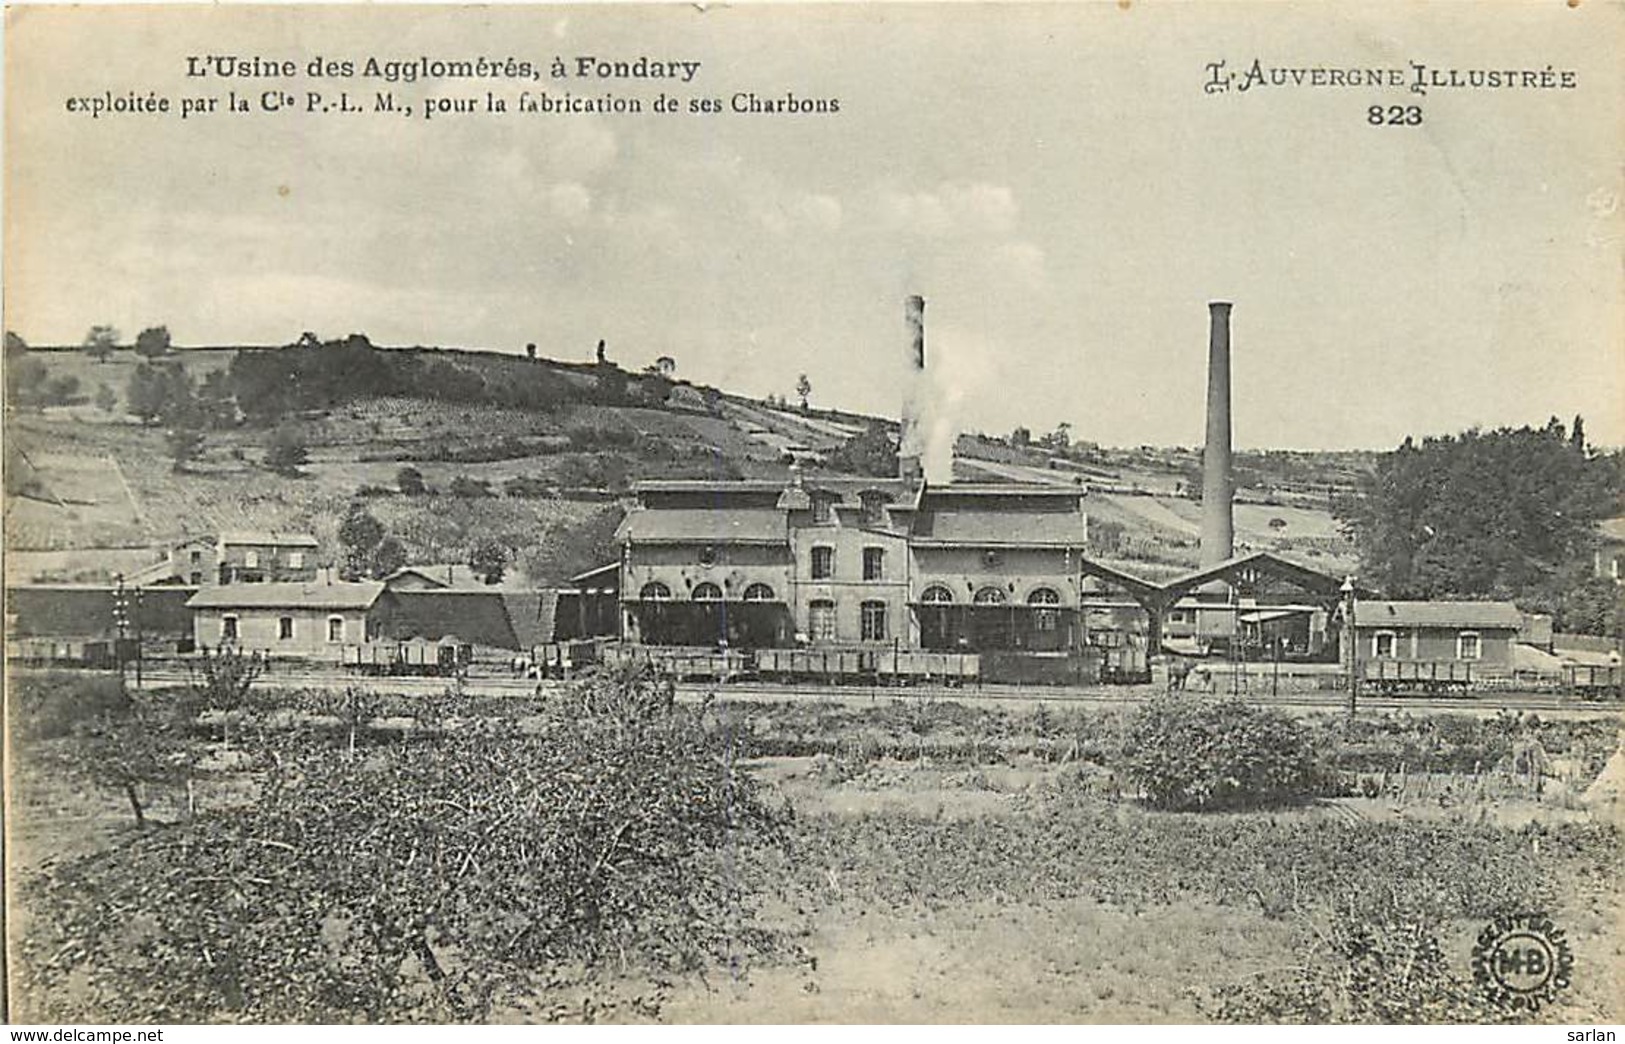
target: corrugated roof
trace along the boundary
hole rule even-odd
[[[263,545],[313,547],[319,546],[317,539],[310,534],[269,531],[253,531],[246,530],[221,533],[220,543],[238,545]]]
[[[1522,626],[1522,614],[1513,603],[1482,601],[1392,601],[1358,600],[1355,607],[1356,624],[1362,628],[1378,628],[1388,626],[1454,628],[1487,628],[1517,630]]]
[[[374,581],[359,582],[307,583],[248,583],[217,586],[201,590],[187,602],[188,608],[279,608],[366,609],[372,606],[385,589],[384,584]]]
[[[788,545],[787,523],[783,513],[774,509],[739,508],[700,509],[684,508],[641,508],[628,513],[617,532],[617,539],[648,543],[740,543]]]
[[[983,547],[1006,546],[1062,546],[1083,547],[1086,541],[1086,525],[1083,514],[1071,512],[1030,512],[927,510],[916,516],[914,527],[914,542],[924,545],[966,545]]]

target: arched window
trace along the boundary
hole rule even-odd
[[[743,600],[749,602],[768,602],[773,601],[775,597],[772,588],[764,583],[752,583],[746,587],[743,593]]]
[[[1005,592],[999,587],[985,587],[975,592],[973,599],[975,605],[1004,605],[1007,600]]]
[[[1033,621],[1035,630],[1042,632],[1054,632],[1058,629],[1059,613],[1055,607],[1060,604],[1060,595],[1053,589],[1041,586],[1030,593],[1027,600],[1028,604],[1036,608]]]
[[[646,601],[652,601],[667,600],[671,598],[671,591],[666,584],[659,582],[650,582],[643,587],[640,592],[640,599]]]
[[[951,604],[954,600],[952,592],[947,588],[941,585],[932,585],[921,594],[921,602],[925,604]]]
[[[721,589],[715,583],[703,582],[694,587],[691,598],[695,601],[720,601],[722,597]]]

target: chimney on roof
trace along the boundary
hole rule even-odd
[[[1206,433],[1203,456],[1202,523],[1200,541],[1200,564],[1206,568],[1232,557],[1234,542],[1233,519],[1233,490],[1231,430],[1230,329],[1231,302],[1210,302],[1210,333],[1206,411]]]
[[[909,338],[898,454],[898,470],[900,479],[917,481],[923,477],[923,461],[925,441],[921,418],[921,401],[924,394],[925,342],[924,314],[925,300],[921,295],[910,295],[905,300],[905,317]]]

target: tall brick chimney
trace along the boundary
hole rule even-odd
[[[1206,435],[1203,458],[1202,523],[1200,541],[1200,563],[1204,568],[1221,562],[1233,556],[1234,540],[1232,508],[1233,492],[1231,430],[1230,331],[1231,302],[1210,302],[1210,334],[1206,412]]]
[[[921,411],[924,393],[925,341],[924,315],[925,299],[919,295],[910,295],[905,300],[905,319],[909,334],[908,357],[904,380],[904,388],[898,456],[899,478],[915,482],[923,477],[923,459],[925,448],[925,435],[922,429]]]

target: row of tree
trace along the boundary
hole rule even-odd
[[[1514,600],[1525,610],[1551,612],[1560,630],[1582,633],[1620,633],[1620,595],[1612,580],[1593,576],[1592,554],[1599,542],[1598,522],[1625,513],[1625,455],[1588,448],[1581,417],[1568,427],[1555,417],[1544,427],[1507,428],[1407,441],[1382,458],[1357,494],[1338,499],[1333,510],[1357,542],[1363,583],[1398,598],[1489,598]]]

